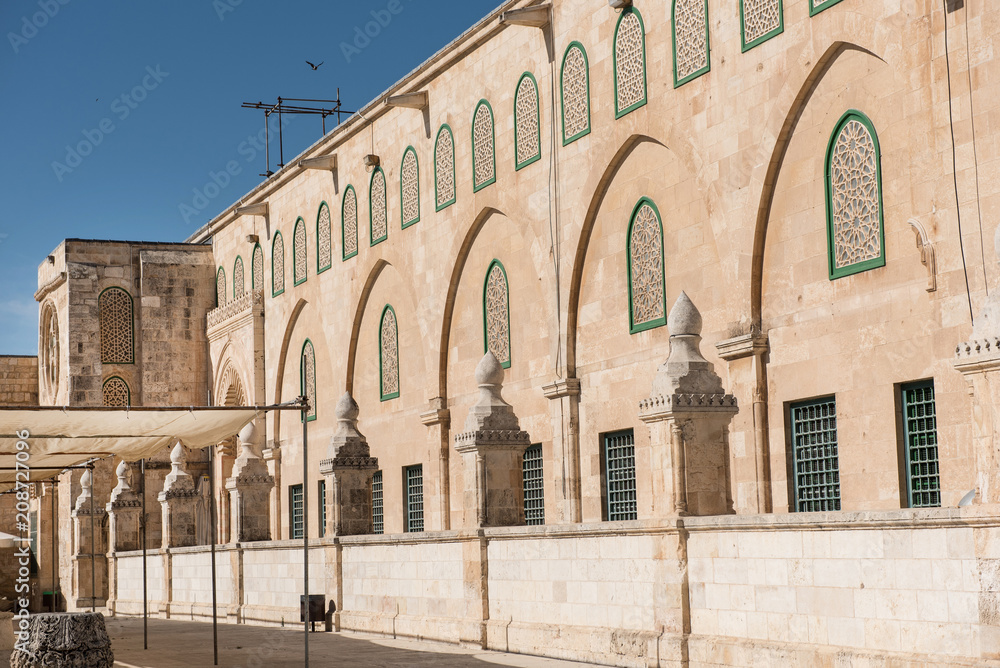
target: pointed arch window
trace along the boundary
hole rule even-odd
[[[474,114],[472,134],[473,162],[473,183],[475,192],[496,182],[495,161],[495,133],[493,112],[489,102],[484,99],[478,103]]]
[[[420,218],[419,173],[419,165],[415,149],[411,146],[406,149],[401,163],[400,174],[401,214],[401,227],[405,228],[418,222]]]
[[[283,238],[280,232],[276,232],[272,244],[272,296],[275,297],[283,293],[285,288],[285,265]]]
[[[814,16],[820,12],[842,1],[840,0],[810,0],[809,4],[810,16]]]
[[[322,201],[317,216],[316,230],[317,246],[317,274],[321,273],[332,266],[332,235],[331,228],[332,224],[330,210],[327,203]]]
[[[647,101],[646,66],[644,31],[644,25],[639,11],[633,7],[622,10],[616,29],[614,44],[614,71],[616,98],[616,118],[620,118],[632,111],[645,105]]]
[[[561,83],[563,135],[563,144],[566,145],[590,133],[591,125],[590,113],[589,66],[585,48],[578,42],[572,42],[567,49],[563,61],[560,79]]]
[[[301,395],[306,397],[308,401],[309,407],[305,415],[305,421],[316,421],[317,413],[317,394],[316,371],[316,362],[315,353],[313,345],[308,338],[303,345],[300,364],[300,389]]]
[[[243,261],[241,256],[238,255],[234,263],[233,278],[233,295],[234,299],[237,299],[245,294],[245,274]]]
[[[450,126],[444,123],[439,130],[435,146],[435,190],[436,210],[439,211],[456,202],[455,158],[454,139]]]
[[[661,326],[666,324],[663,231],[659,213],[653,201],[648,198],[641,198],[634,208],[630,222],[627,241],[630,333],[635,333]]]
[[[484,321],[484,351],[491,351],[504,368],[509,368],[511,363],[509,306],[509,287],[505,269],[500,261],[495,259],[491,263],[488,269],[484,283],[483,307]]]
[[[220,266],[217,272],[217,282],[216,286],[217,290],[217,307],[222,307],[227,303],[226,276],[224,268]]]
[[[380,322],[379,335],[380,367],[380,393],[382,402],[399,397],[398,325],[395,313],[391,305],[387,304],[383,310]]]
[[[783,33],[783,7],[782,0],[740,0],[741,13],[742,51],[745,52],[775,36]]]
[[[263,287],[264,265],[263,251],[259,243],[255,243],[252,255],[251,280],[251,286],[254,291]]]
[[[101,339],[101,363],[106,364],[134,364],[133,309],[133,302],[129,293],[122,288],[112,287],[103,291],[99,298],[99,323]]]
[[[860,111],[852,110],[844,114],[838,122],[830,139],[826,160],[826,191],[829,273],[831,280],[885,265],[880,154],[878,138],[870,119]]]
[[[358,251],[358,211],[356,191],[352,185],[348,185],[343,196],[342,207],[342,244],[343,252],[342,259],[346,260],[357,255]]]
[[[130,390],[127,383],[121,378],[117,376],[112,376],[103,383],[102,390],[102,404],[106,407],[131,407]]]
[[[308,263],[307,258],[307,236],[305,222],[300,216],[296,221],[293,233],[293,277],[294,285],[299,285],[307,280]]]
[[[519,170],[541,159],[540,121],[539,98],[537,82],[531,72],[525,72],[520,79],[516,92],[514,105],[516,162],[515,169]]]
[[[673,0],[673,36],[674,84],[675,88],[710,71],[710,47],[708,13],[708,0]]]
[[[373,172],[370,183],[370,233],[371,247],[387,239],[388,227],[387,199],[385,174],[380,166]]]

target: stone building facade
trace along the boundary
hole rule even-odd
[[[191,236],[186,245],[66,241],[40,269],[40,402],[94,405],[124,397],[134,405],[266,405],[307,397],[308,414],[265,413],[214,457],[219,517],[221,604],[235,622],[279,623],[297,616],[303,532],[314,538],[311,588],[338,602],[337,628],[404,634],[622,665],[811,665],[847,657],[856,664],[1000,665],[997,437],[1000,255],[989,242],[996,231],[1000,60],[992,53],[1000,23],[981,0],[690,0],[622,2],[510,0]],[[205,514],[193,513],[198,545],[158,548],[150,572],[155,612],[207,616]],[[116,614],[140,611],[139,556],[111,548],[105,597]],[[61,532],[81,491],[77,475],[60,482]],[[115,481],[110,462],[95,471],[94,496],[107,502]],[[179,452],[172,464],[201,479],[207,455]],[[124,303],[131,304],[132,347],[117,338]],[[978,490],[972,508],[955,509],[968,490]],[[164,469],[146,494],[163,493]],[[303,479],[303,429],[310,467]]]

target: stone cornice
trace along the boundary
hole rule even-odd
[[[213,341],[230,332],[252,322],[254,316],[263,316],[264,310],[264,296],[263,287],[248,292],[236,299],[207,313],[207,332],[209,340]]]
[[[456,450],[462,454],[482,450],[503,450],[527,448],[530,444],[530,436],[525,430],[487,430],[468,431],[455,437]]]
[[[339,470],[378,470],[378,459],[374,457],[338,457],[321,461],[319,467],[320,473],[325,475],[337,472]]]
[[[421,423],[427,426],[432,426],[439,425],[450,426],[450,410],[445,408],[433,408],[433,409],[420,414]]]
[[[549,399],[557,399],[570,396],[579,396],[581,388],[581,383],[579,378],[567,378],[563,379],[558,379],[552,383],[542,387],[543,395]]]
[[[766,335],[756,334],[747,334],[718,342],[715,344],[720,357],[724,360],[731,361],[755,355],[762,354],[768,351],[769,343]]]
[[[959,344],[956,349],[954,364],[957,370],[965,374],[1000,368],[1000,338],[989,338],[991,339],[973,340]]]
[[[67,278],[67,271],[60,272],[57,276],[41,287],[34,293],[34,298],[36,302],[41,302],[46,296],[66,282]]]
[[[701,413],[711,413],[734,414],[738,412],[738,406],[736,397],[729,394],[676,394],[665,396],[655,396],[641,401],[639,405],[639,418],[645,422],[655,421],[672,417],[682,414]]]

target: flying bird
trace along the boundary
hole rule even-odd
[[[314,64],[310,62],[307,60],[308,61],[304,61],[313,69],[311,70],[318,70],[319,67],[324,64],[325,61],[322,61],[322,62],[318,64]]]

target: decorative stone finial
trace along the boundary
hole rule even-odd
[[[360,414],[360,410],[358,405],[349,392],[345,391],[335,407],[335,415],[338,422],[346,422],[355,425]]]
[[[700,336],[702,330],[703,322],[701,314],[683,290],[669,313],[667,324],[671,336]]]
[[[701,334],[703,322],[700,313],[686,293],[681,292],[668,317],[668,326],[670,333],[670,353],[668,359],[659,369],[654,379],[652,396],[695,395],[723,395],[724,391],[719,377],[714,371],[713,365],[705,359],[700,350]]]
[[[81,488],[81,492],[75,504],[75,511],[79,514],[85,514],[90,513],[93,497],[92,492],[93,480],[92,471],[89,467],[84,472],[80,479]]]
[[[360,410],[358,405],[349,392],[345,392],[338,402],[335,408],[335,414],[338,421],[338,427],[328,446],[328,459],[321,463],[321,473],[325,465],[338,466],[348,461],[360,462],[367,467],[374,459],[370,458],[370,451],[365,436],[358,430],[357,426]]]
[[[116,468],[116,475],[118,479],[118,488],[127,489],[130,487],[127,481],[128,467],[125,461],[123,459]]]
[[[170,473],[165,477],[163,491],[160,495],[161,502],[165,493],[168,497],[172,493],[194,491],[194,482],[191,476],[183,468],[186,462],[186,451],[180,441],[178,440],[170,454],[171,468]]]
[[[183,466],[186,462],[185,451],[180,441],[177,441],[171,452],[170,458],[172,470],[172,472],[180,471]]]
[[[256,438],[256,428],[253,421],[251,421],[241,429],[238,435],[239,441],[243,444],[251,444],[255,442]]]
[[[80,480],[81,486],[85,493],[91,492],[92,488],[92,474],[91,469],[87,468],[83,473]]]
[[[496,386],[501,386],[504,379],[504,369],[493,353],[494,352],[488,350],[477,366],[475,372],[476,383],[481,387],[485,385]]]
[[[465,432],[456,437],[456,444],[460,452],[464,448],[472,447],[477,438],[483,440],[482,431],[501,431],[522,434],[527,439],[527,434],[520,431],[519,422],[512,408],[502,397],[502,388],[504,370],[492,351],[487,351],[474,372],[480,391],[480,398],[470,409],[465,425]]]

